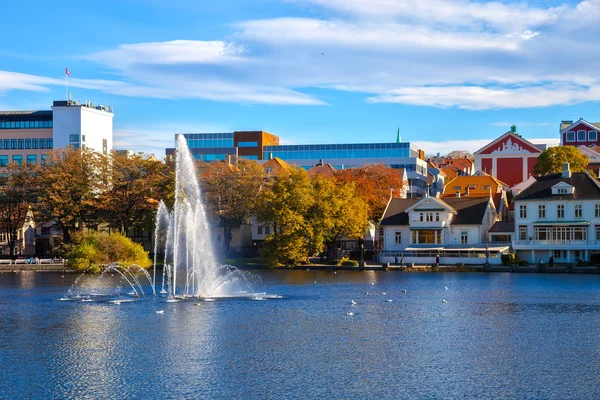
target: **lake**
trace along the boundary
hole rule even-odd
[[[126,298],[129,288],[113,276],[81,278],[73,285],[78,276],[49,273],[0,273],[0,398],[115,399],[326,399],[401,399],[509,398],[528,399],[600,398],[597,374],[600,366],[600,275],[570,275],[487,273],[406,273],[391,271],[258,271],[262,281],[258,289],[284,298],[263,300],[228,299],[199,303],[193,300],[171,303],[153,297],[114,305],[103,296],[67,301],[59,300],[79,290],[112,289],[113,297]]]

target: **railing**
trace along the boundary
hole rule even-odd
[[[583,245],[596,246],[594,245],[600,246],[600,240],[594,240],[590,241],[584,240],[516,240],[512,242],[513,246],[523,245],[527,245],[531,246],[535,245],[540,246],[567,245]]]
[[[13,260],[9,259],[0,259],[0,264],[6,264],[10,265],[25,264],[64,264],[66,260],[62,259],[53,259],[49,258],[43,259],[36,259],[32,260],[28,258],[21,259],[17,259]]]

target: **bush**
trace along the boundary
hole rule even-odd
[[[338,262],[338,266],[347,266],[358,267],[359,265],[358,261],[349,259],[349,258],[344,257]]]
[[[120,233],[105,233],[90,232],[78,234],[73,238],[73,244],[69,245],[67,249],[67,265],[72,268],[82,271],[90,271],[99,272],[102,266],[113,263],[117,263],[122,266],[127,267],[134,265],[138,265],[143,268],[149,268],[152,264],[147,252],[143,248],[143,246],[133,241]]]

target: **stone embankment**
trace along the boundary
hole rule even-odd
[[[77,271],[68,268],[64,262],[56,262],[51,259],[42,259],[37,261],[39,262],[30,263],[28,259],[20,259],[16,260],[0,260],[0,273],[7,272],[59,272],[68,273]]]

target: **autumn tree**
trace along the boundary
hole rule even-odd
[[[558,146],[554,147],[551,147],[543,151],[538,157],[537,163],[534,169],[535,174],[543,175],[562,172],[563,163],[569,163],[571,172],[584,172],[590,161],[588,156],[583,154],[577,147],[571,146]]]
[[[263,182],[264,171],[260,165],[254,161],[241,158],[234,164],[222,161],[203,163],[199,164],[200,177],[209,212],[218,217],[220,225],[224,228],[225,250],[229,251],[232,237],[231,232],[232,228],[248,221],[252,213]]]
[[[383,213],[391,195],[395,197],[400,197],[406,189],[399,171],[379,163],[378,165],[368,165],[358,168],[351,168],[340,171],[336,176],[340,182],[355,182],[356,195],[363,199],[368,206],[369,212],[369,220],[373,222],[379,221]]]
[[[90,150],[77,150],[69,148],[51,150],[43,168],[40,168],[38,175],[40,201],[36,202],[36,209],[39,213],[43,221],[52,221],[57,229],[62,231],[64,242],[70,243],[72,232],[83,229],[83,223],[95,219],[95,213],[96,197],[99,193],[102,168],[99,159],[100,155]]]
[[[293,265],[307,263],[311,247],[310,238],[312,234],[312,227],[307,216],[314,204],[315,198],[309,177],[303,169],[293,170],[283,172],[273,179],[269,188],[262,191],[256,209],[256,217],[258,221],[268,224],[273,228],[271,233],[265,240],[260,250],[261,256],[269,266]]]
[[[141,153],[135,154],[125,154],[114,150],[109,157],[102,158],[101,178],[102,188],[96,199],[96,209],[99,214],[99,220],[106,223],[111,227],[125,234],[132,228],[143,229],[151,229],[155,212],[162,195],[162,174],[165,174],[163,163],[152,156],[147,156]]]
[[[2,172],[0,176],[0,229],[7,233],[7,239],[11,256],[15,256],[15,248],[18,236],[18,232],[22,229],[27,219],[31,204],[35,202],[37,192],[36,191],[35,179],[37,167],[29,163],[20,165],[16,163],[10,163]]]
[[[474,161],[474,157],[472,153],[471,153],[466,150],[454,150],[449,152],[446,156],[446,157],[454,159],[458,159],[465,158]]]

